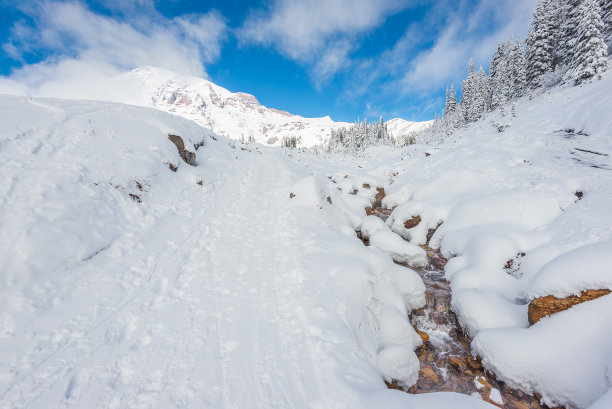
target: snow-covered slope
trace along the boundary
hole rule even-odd
[[[232,142],[180,117],[152,109],[119,104],[0,96],[0,390],[0,408],[332,408],[484,408],[489,405],[468,396],[453,394],[411,395],[385,388],[381,373],[409,386],[417,378],[418,364],[413,350],[422,342],[408,322],[407,312],[423,304],[423,284],[415,271],[396,265],[386,253],[362,245],[352,226],[366,218],[361,200],[329,187],[327,179],[311,175],[308,164],[293,160],[282,150]],[[183,162],[167,134],[181,135],[187,148],[197,153],[194,167]],[[406,260],[420,262],[422,249],[405,243]]]
[[[333,121],[329,116],[318,118],[305,118],[282,110],[266,107],[260,104],[255,96],[240,92],[233,93],[205,79],[185,76],[161,68],[143,67],[124,74],[112,81],[130,90],[130,94],[116,93],[110,99],[114,101],[152,107],[187,118],[220,134],[236,140],[253,138],[257,142],[265,144],[279,146],[283,137],[300,137],[300,146],[310,147],[325,142],[328,138],[332,129],[351,126],[351,123]],[[423,122],[412,122],[401,119],[394,119],[388,122],[389,130],[394,137],[405,135],[412,131],[429,125],[431,121]]]
[[[399,118],[395,118],[386,122],[388,129],[392,136],[396,139],[404,137],[409,135],[431,125],[433,121],[427,121],[419,122],[409,121]]]
[[[473,337],[472,352],[483,358],[483,364],[505,382],[529,393],[538,393],[549,407],[587,408],[612,388],[612,293],[544,318],[530,326],[528,319],[528,303],[536,297],[551,295],[562,298],[589,290],[612,290],[612,111],[610,107],[612,72],[607,72],[601,81],[579,87],[561,87],[516,102],[516,117],[493,112],[467,128],[456,131],[446,142],[437,147],[414,145],[399,152],[385,148],[370,149],[365,159],[336,158],[317,164],[318,170],[337,177],[343,191],[361,193],[363,184],[385,187],[387,194],[382,204],[394,209],[387,222],[390,228],[414,244],[424,244],[429,229],[437,229],[429,244],[449,259],[444,271],[452,289],[452,306],[463,326]],[[418,216],[421,220],[416,227],[406,228],[404,222]],[[610,402],[610,392],[600,405]]]
[[[330,129],[351,125],[347,123],[335,122],[329,117],[315,118],[305,118],[280,110],[266,107],[260,104],[255,96],[239,92],[233,93],[205,79],[185,76],[163,69],[151,67],[143,67],[124,74],[117,80],[121,83],[130,83],[131,88],[139,89],[140,99],[135,101],[131,95],[124,100],[118,97],[117,102],[135,103],[152,107],[187,118],[220,134],[237,140],[253,138],[256,142],[279,146],[283,137],[301,137],[301,146],[311,146],[322,143],[329,137]]]

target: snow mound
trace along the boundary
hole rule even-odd
[[[529,298],[551,295],[562,298],[579,293],[584,290],[595,289],[612,289],[612,240],[583,246],[562,254],[551,261],[541,268],[531,281],[528,294]]]

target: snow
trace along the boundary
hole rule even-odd
[[[417,379],[418,361],[413,351],[422,342],[408,321],[408,312],[424,304],[424,286],[416,272],[395,264],[387,254],[363,245],[354,232],[366,217],[362,198],[337,191],[333,182],[312,173],[306,160],[254,144],[238,145],[187,120],[156,110],[110,103],[1,96],[1,133],[0,265],[3,273],[0,283],[0,407],[125,407],[136,408],[159,407],[396,407],[490,407],[472,398],[451,393],[435,394],[426,399],[386,389],[384,377],[410,386]],[[167,133],[181,135],[188,149],[200,143],[194,167],[182,162]]]
[[[330,156],[237,143],[179,116],[148,108],[99,102],[0,96],[0,193],[0,407],[224,407],[289,407],[484,408],[492,405],[474,397],[452,393],[413,395],[385,388],[384,379],[408,387],[417,380],[419,366],[414,351],[421,343],[407,316],[425,303],[425,288],[417,272],[394,263],[394,259],[415,267],[423,265],[428,231],[437,228],[428,245],[449,259],[444,271],[452,290],[452,308],[472,338],[472,351],[501,380],[528,393],[539,393],[546,404],[576,408],[609,407],[612,380],[612,294],[585,302],[529,325],[526,306],[535,297],[551,294],[563,297],[589,289],[612,288],[609,270],[612,238],[612,120],[608,106],[612,77],[608,72],[601,81],[579,87],[564,86],[516,101],[516,118],[494,111],[437,146],[412,145],[402,149],[368,148],[362,157]],[[195,102],[199,87],[223,103],[260,108],[254,97],[176,79],[156,88],[167,76],[152,69],[129,74],[148,82],[161,101],[177,90]],[[384,207],[395,208],[386,223],[364,212],[376,196],[376,187],[385,188]],[[195,167],[183,163],[167,134],[179,134],[197,154]],[[422,221],[408,230],[403,224],[417,215]],[[236,118],[228,116],[226,133],[231,134]],[[511,124],[503,133],[494,124],[501,121]],[[356,231],[369,240],[369,247],[358,240]]]
[[[493,387],[490,391],[489,397],[491,400],[493,402],[499,405],[503,405],[504,403],[500,393],[498,389],[494,388]]]
[[[156,67],[141,67],[132,71],[109,78],[101,78],[98,82],[104,86],[88,87],[74,87],[68,82],[40,90],[42,94],[35,96],[73,98],[108,101],[154,108],[184,117],[220,134],[236,140],[253,138],[257,142],[268,145],[280,146],[282,138],[292,136],[300,138],[300,146],[309,147],[321,144],[329,138],[330,130],[343,127],[351,127],[351,123],[334,121],[328,116],[317,118],[306,118],[281,110],[264,106],[252,95],[241,92],[234,93],[203,78],[182,75],[169,70]],[[431,121],[419,122],[412,122],[397,118],[389,121],[391,134],[396,138],[429,125]],[[0,92],[22,94],[27,91],[18,84],[7,83]]]
[[[310,168],[328,175],[342,175],[342,191],[357,190],[357,197],[363,193],[359,182],[366,179],[370,185],[384,187],[387,194],[382,205],[393,210],[386,223],[390,230],[417,245],[425,244],[427,232],[437,228],[429,244],[449,259],[445,269],[446,278],[451,282],[452,306],[465,330],[473,337],[472,352],[482,357],[484,366],[506,382],[527,392],[541,394],[546,404],[585,408],[597,401],[612,385],[610,296],[605,296],[543,319],[530,328],[527,317],[528,303],[535,297],[549,295],[563,297],[591,289],[610,289],[612,284],[609,271],[612,234],[612,140],[610,136],[612,121],[608,105],[612,76],[607,72],[602,80],[580,87],[563,86],[515,102],[516,117],[495,111],[468,127],[459,130],[439,146],[412,145],[400,151],[379,150],[366,153],[362,158],[331,157],[326,161],[304,155]],[[385,231],[380,223],[366,220],[360,228],[369,236]],[[403,223],[417,216],[422,220],[416,227],[406,228]],[[500,121],[511,125],[500,133],[495,124]]]
[[[612,263],[612,241],[605,241],[580,247],[562,254],[543,266],[532,279],[529,288],[529,296],[533,298],[550,294],[562,298],[578,293],[582,290],[597,289],[612,289],[612,271],[610,267]]]

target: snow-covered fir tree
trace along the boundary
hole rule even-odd
[[[367,148],[373,146],[382,145],[393,146],[395,142],[381,116],[379,122],[356,121],[354,125],[349,128],[343,128],[332,130],[326,148],[327,152],[332,153],[336,153],[340,152],[354,154],[362,152]]]
[[[560,31],[559,36],[558,59],[562,65],[568,65],[572,63],[575,48],[578,41],[578,29],[580,21],[579,12],[579,7],[582,1],[583,0],[560,0],[559,6],[560,10],[557,15],[561,20],[559,29]]]
[[[519,98],[523,96],[523,95],[527,80],[527,69],[526,58],[523,49],[523,43],[518,36],[516,42],[512,48],[512,74],[511,76],[513,85],[511,99]]]
[[[556,4],[553,0],[540,0],[535,11],[533,13],[533,18],[527,38],[526,43],[526,61],[527,65],[526,78],[527,82],[532,89],[540,87],[542,84],[543,77],[553,71],[553,52],[555,49],[555,43],[557,35],[555,30],[557,13]]]
[[[600,0],[601,16],[604,27],[603,33],[605,42],[608,44],[608,52],[610,55],[610,47],[612,47],[612,1],[608,0]]]
[[[583,0],[578,9],[579,24],[578,29],[578,39],[576,43],[570,70],[565,77],[566,80],[571,80],[576,85],[592,80],[594,78],[600,78],[602,73],[607,69],[607,48],[602,34],[604,27],[601,17],[601,10],[598,0]]]

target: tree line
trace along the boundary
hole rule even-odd
[[[599,78],[607,68],[608,49],[612,44],[612,0],[539,0],[534,11],[529,32],[524,43],[518,38],[500,42],[492,58],[487,76],[482,66],[476,71],[474,63],[470,60],[467,78],[461,83],[461,98],[459,103],[454,85],[447,89],[444,111],[436,116],[431,127],[419,133],[418,140],[442,140],[456,129],[476,121],[492,110],[501,109],[502,115],[506,114],[504,110],[509,103],[521,97],[527,92],[533,92],[560,84],[580,85]]]

